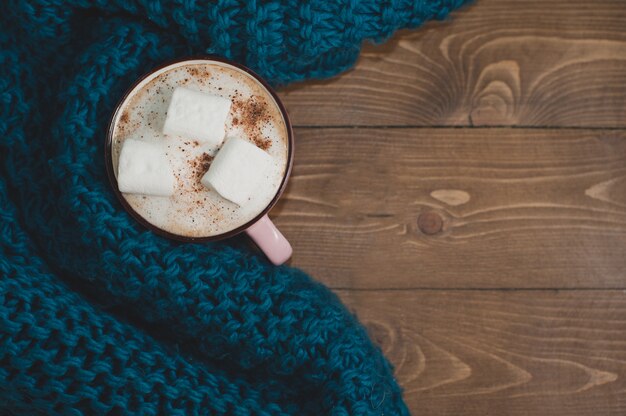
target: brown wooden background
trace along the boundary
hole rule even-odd
[[[478,0],[445,23],[430,23],[421,30],[401,33],[383,46],[367,46],[355,69],[333,80],[300,84],[281,91],[296,128],[296,163],[288,191],[272,214],[295,248],[292,262],[335,290],[366,324],[393,363],[412,412],[422,415],[626,415],[626,0]]]

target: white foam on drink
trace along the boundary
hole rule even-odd
[[[158,143],[162,146],[173,169],[176,180],[174,196],[164,197],[122,194],[133,210],[151,224],[170,233],[187,237],[202,237],[220,235],[240,227],[256,217],[270,204],[279,190],[288,164],[288,135],[285,121],[278,106],[269,92],[251,76],[235,67],[214,61],[196,60],[172,65],[155,72],[138,84],[128,96],[117,113],[114,122],[112,149],[112,161],[116,175],[120,151],[123,143],[128,137]],[[257,194],[247,203],[241,207],[221,197],[218,193],[203,186],[200,180],[209,167],[212,157],[218,149],[192,139],[166,136],[162,132],[168,106],[174,89],[180,86],[231,99],[233,103],[226,124],[226,137],[237,137],[250,141],[270,154],[274,162],[268,179],[260,185]]]

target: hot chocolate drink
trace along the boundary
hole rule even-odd
[[[278,193],[284,178],[289,161],[289,139],[286,122],[278,105],[267,89],[253,77],[241,69],[222,62],[201,59],[176,63],[156,71],[141,81],[128,95],[119,108],[113,120],[111,152],[113,170],[117,176],[121,150],[126,140],[144,141],[161,147],[174,175],[173,193],[168,196],[144,195],[137,193],[122,193],[123,197],[133,210],[145,220],[163,231],[183,237],[205,237],[221,235],[245,225],[264,211]],[[250,142],[268,154],[269,167],[255,186],[254,194],[243,203],[239,204],[232,202],[201,182],[216,154],[232,138]],[[230,109],[226,117],[224,130],[225,140],[220,144],[195,138],[162,133],[173,91],[179,87],[224,98],[230,100]]]

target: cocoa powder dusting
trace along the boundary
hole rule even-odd
[[[253,138],[255,145],[261,149],[267,151],[271,145],[271,140],[266,138],[263,138],[259,136]]]
[[[263,124],[268,122],[271,118],[269,115],[269,106],[267,102],[264,98],[253,95],[249,98],[245,100],[237,99],[233,99],[232,111],[239,116],[234,117],[232,121],[233,125],[241,125],[246,133],[257,146],[263,150],[268,150],[271,145],[271,140],[263,136],[261,128]]]
[[[195,66],[190,66],[186,68],[187,73],[191,76],[198,79],[195,80],[200,81],[201,81],[210,77],[211,76],[211,72],[207,69],[201,66],[193,65]]]
[[[128,130],[130,126],[130,116],[128,112],[129,111],[124,111],[120,117],[117,127],[118,128],[120,132],[124,132]]]
[[[262,101],[255,96],[251,96],[246,102],[244,110],[244,116],[245,120],[251,124],[256,126],[260,120],[264,117],[268,109],[267,103],[264,100]]]
[[[208,170],[213,159],[213,156],[211,156],[206,152],[193,159],[189,161],[190,166],[192,169],[193,174],[192,181],[193,191],[196,192],[202,191],[206,188],[201,184],[201,179]]]

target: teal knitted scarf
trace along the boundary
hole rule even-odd
[[[155,65],[172,58],[199,53],[218,54],[246,64],[275,84],[334,75],[352,65],[365,38],[380,42],[402,27],[416,27],[429,18],[442,18],[463,0],[215,0],[210,2],[187,0],[6,0],[0,13],[0,378],[0,408],[19,415],[94,415],[98,414],[177,415],[221,414],[228,415],[407,415],[407,411],[389,365],[364,330],[331,292],[294,268],[272,266],[240,238],[213,244],[180,244],[158,237],[134,222],[120,206],[107,183],[102,154],[105,126],[117,100],[132,81]]]

